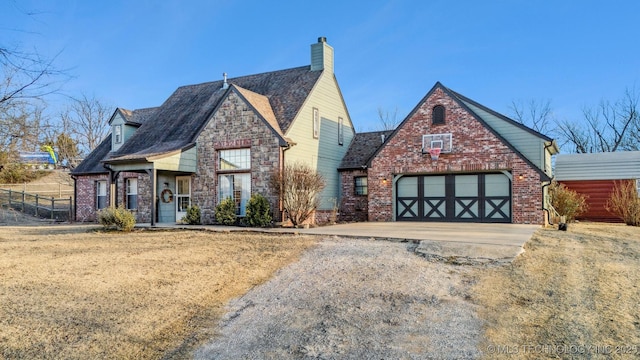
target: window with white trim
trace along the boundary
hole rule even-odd
[[[116,125],[114,128],[114,141],[116,144],[120,144],[122,141],[122,125]]]
[[[133,210],[137,209],[138,191],[138,178],[126,178],[126,208],[129,210]]]
[[[339,145],[343,145],[344,141],[344,128],[343,119],[344,118],[340,117],[338,119],[338,143]]]
[[[638,197],[640,198],[640,179],[636,179],[636,188]]]
[[[319,132],[320,122],[319,111],[317,108],[313,108],[313,138],[318,139],[319,137]]]
[[[241,149],[219,150],[219,170],[247,170],[251,168],[251,156],[250,149],[246,148]]]
[[[95,185],[96,201],[96,209],[98,210],[103,209],[107,207],[107,181],[105,180],[98,180],[100,181],[96,181]]]
[[[251,173],[239,173],[237,174],[227,174],[219,175],[218,184],[219,182],[219,201],[228,198],[232,198],[236,205],[236,215],[241,216],[246,216],[246,204],[249,200],[251,195]]]

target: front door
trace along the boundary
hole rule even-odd
[[[176,221],[180,221],[187,213],[187,210],[190,205],[191,192],[191,188],[190,184],[191,177],[187,176],[183,176],[179,177],[176,177]]]

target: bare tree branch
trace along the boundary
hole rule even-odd
[[[521,100],[515,100],[509,105],[509,109],[511,112],[511,117],[516,121],[541,133],[545,134],[549,133],[551,124],[555,121],[551,105],[551,100],[539,100],[533,99],[526,103]]]
[[[75,138],[82,153],[87,154],[95,148],[109,132],[109,118],[112,112],[112,107],[105,104],[93,96],[89,97],[84,93],[78,98],[72,98],[71,102],[67,108],[60,116],[63,124],[67,124],[71,126],[70,132]]]
[[[563,145],[571,145],[577,153],[610,152],[625,150],[631,151],[640,149],[640,119],[638,108],[640,98],[635,88],[627,88],[622,98],[613,103],[609,101],[603,100],[594,108],[583,108],[584,121],[580,123],[565,121],[557,123],[557,127],[562,139]]]
[[[380,130],[386,131],[389,130],[395,130],[402,120],[397,119],[397,113],[398,111],[397,106],[391,114],[389,111],[385,111],[380,107],[376,110],[378,110],[378,114],[380,125]]]

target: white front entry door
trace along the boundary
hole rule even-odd
[[[191,191],[190,176],[183,176],[179,177],[176,177],[176,190],[175,194],[176,202],[176,221],[180,221],[187,213],[187,210],[190,205]]]

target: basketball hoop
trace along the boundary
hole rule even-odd
[[[442,149],[440,148],[431,148],[430,147],[429,152],[431,156],[432,161],[437,161],[441,152]]]

